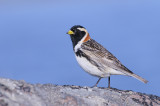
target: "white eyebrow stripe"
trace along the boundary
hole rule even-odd
[[[76,28],[79,29],[81,31],[83,31],[87,32],[88,31],[84,28]]]
[[[74,48],[74,50],[76,53],[81,46],[83,42],[86,38],[88,35],[88,33],[86,29],[84,28],[76,28],[79,29],[81,31],[85,31],[86,33],[84,37],[80,40]]]

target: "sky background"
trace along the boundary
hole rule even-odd
[[[127,67],[135,73],[141,76],[149,81],[149,83],[145,84],[131,77],[116,75],[118,76],[111,76],[111,87],[123,90],[131,90],[144,93],[157,95],[160,96],[160,0],[136,0],[132,1],[124,0],[102,0],[98,1],[94,0],[80,0],[79,2],[74,0],[52,0],[37,0],[33,1],[29,0],[23,0],[16,1],[6,0],[4,1],[0,0],[0,77],[9,78],[19,80],[24,80],[30,83],[40,83],[42,84],[49,83],[61,85],[69,85],[92,86],[95,84],[98,79],[88,74],[82,70],[76,61],[73,51],[72,44],[70,38],[66,33],[73,25],[82,25],[87,29],[91,37],[101,44],[113,54]],[[103,78],[98,85],[100,87],[107,87],[107,78]]]

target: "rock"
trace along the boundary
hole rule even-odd
[[[160,105],[160,97],[153,95],[149,95],[141,93],[139,93],[131,91],[124,91],[112,88],[111,89],[107,88],[100,88],[96,87],[92,88],[88,87],[72,86],[67,85],[61,86],[49,84],[43,84],[45,85],[39,84],[35,84],[35,85],[27,83],[24,81],[18,81],[9,79],[1,78],[0,79],[0,106],[78,106],[109,106],[138,106],[156,106]]]

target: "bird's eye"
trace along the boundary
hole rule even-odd
[[[75,29],[72,29],[73,32],[75,32]]]

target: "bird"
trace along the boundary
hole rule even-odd
[[[126,67],[111,53],[100,44],[91,38],[87,30],[83,26],[79,25],[74,25],[74,26],[70,28],[70,30],[66,33],[71,36],[70,37],[72,42],[73,48],[74,53],[77,61],[82,68],[82,69],[88,73],[93,76],[98,77],[98,81],[96,83],[93,87],[97,87],[98,84],[102,78],[107,78],[108,76],[108,88],[110,88],[110,76],[113,75],[121,75],[130,76],[135,78],[145,83],[149,82],[148,81],[134,73]]]

